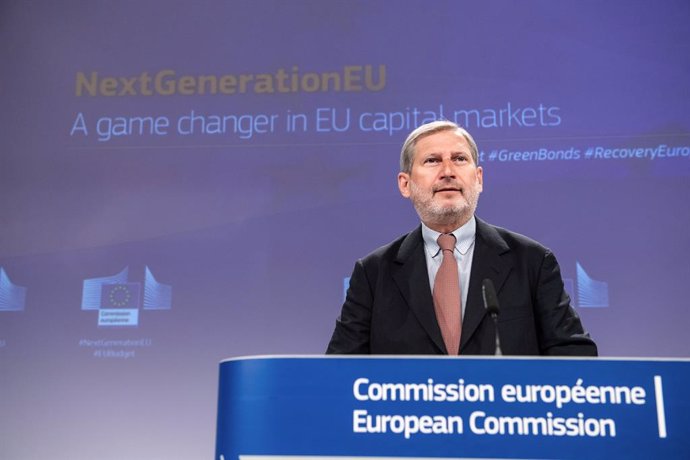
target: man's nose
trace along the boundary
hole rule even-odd
[[[455,171],[454,166],[452,160],[448,159],[442,161],[441,175],[443,178],[450,177],[455,177]]]

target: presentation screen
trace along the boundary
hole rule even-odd
[[[538,240],[556,254],[572,304],[605,357],[688,357],[690,313],[685,284],[690,278],[690,93],[690,4],[685,1],[548,2],[365,1],[145,1],[3,2],[0,12],[0,340],[0,458],[197,459],[213,456],[219,360],[230,357],[269,354],[324,354],[356,260],[419,226],[419,218],[397,189],[400,147],[408,133],[422,123],[442,119],[458,122],[476,138],[485,181],[476,216]]]

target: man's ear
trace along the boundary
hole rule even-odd
[[[410,177],[408,173],[400,172],[397,177],[399,190],[402,196],[406,198],[410,198]]]
[[[478,181],[480,188],[480,192],[483,191],[483,168],[480,166],[478,166],[476,172],[477,181]]]

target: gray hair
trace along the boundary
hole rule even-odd
[[[412,167],[416,144],[422,138],[439,132],[448,131],[454,131],[463,136],[470,146],[471,154],[475,165],[478,165],[478,148],[472,136],[463,128],[453,122],[445,120],[439,120],[421,125],[409,134],[402,147],[400,158],[400,171],[406,173],[410,174]]]

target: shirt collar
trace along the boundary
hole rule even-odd
[[[476,230],[476,220],[474,214],[469,221],[462,226],[452,232],[456,239],[456,243],[455,250],[459,252],[461,255],[465,255],[472,246],[475,240]],[[431,229],[422,222],[422,234],[425,246],[426,246],[434,259],[440,252],[440,248],[437,242],[437,240],[441,233]]]

